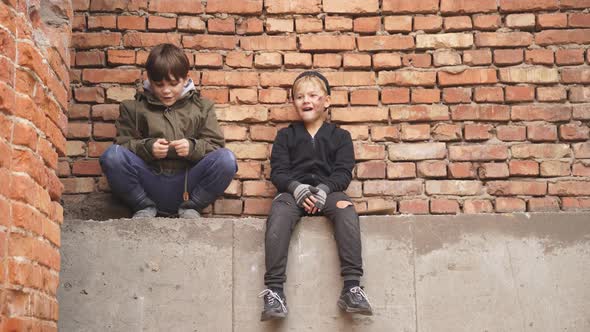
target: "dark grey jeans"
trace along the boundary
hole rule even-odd
[[[305,210],[297,206],[294,197],[289,193],[281,193],[273,200],[270,214],[267,220],[265,238],[265,256],[266,272],[264,278],[266,287],[281,288],[286,279],[286,269],[289,244],[293,229],[302,216],[306,214]],[[342,208],[337,206],[338,201],[345,201],[350,202],[350,198],[342,192],[334,192],[327,196],[326,205],[322,214],[332,221],[334,228],[334,233],[337,244],[342,276],[345,280],[359,280],[363,273],[362,264],[359,219],[353,205]]]

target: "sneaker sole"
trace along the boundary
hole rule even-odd
[[[360,314],[368,316],[372,316],[373,315],[372,310],[368,310],[364,309],[349,307],[346,303],[346,302],[342,300],[338,300],[337,304],[340,309],[348,313],[353,313]]]
[[[287,314],[285,313],[263,313],[262,312],[260,321],[266,321],[273,320],[277,320],[286,318]]]

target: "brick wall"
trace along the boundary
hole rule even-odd
[[[239,159],[240,171],[223,198],[212,206],[213,214],[266,215],[275,191],[268,179],[270,150],[276,131],[297,117],[288,99],[290,84],[300,71],[313,68],[324,72],[334,87],[331,120],[352,132],[358,164],[348,194],[353,197],[359,210],[394,205],[399,213],[438,214],[590,209],[590,148],[589,135],[590,109],[590,1],[586,0],[380,0],[213,0],[205,1],[151,0],[75,0],[75,8],[71,75],[73,99],[69,114],[67,157],[59,160],[59,172],[67,195],[109,190],[97,160],[115,136],[114,120],[118,117],[117,103],[134,95],[149,48],[164,41],[183,46],[193,66],[191,76],[204,96],[215,101],[228,143]]]
[[[66,144],[65,134],[67,119],[65,110],[68,104],[70,23],[73,13],[70,2],[66,0],[18,1],[0,1],[0,331],[57,331],[58,307],[56,297],[60,259],[59,253],[61,224],[63,220],[63,211],[60,201],[63,186],[57,175],[58,156],[65,156]]]

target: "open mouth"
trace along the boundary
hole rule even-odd
[[[306,107],[302,108],[302,111],[304,112],[313,111],[313,107]]]

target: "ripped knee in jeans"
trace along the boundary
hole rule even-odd
[[[336,203],[336,207],[340,209],[345,209],[345,208],[353,205],[353,203],[349,201],[343,200],[341,200]]]

